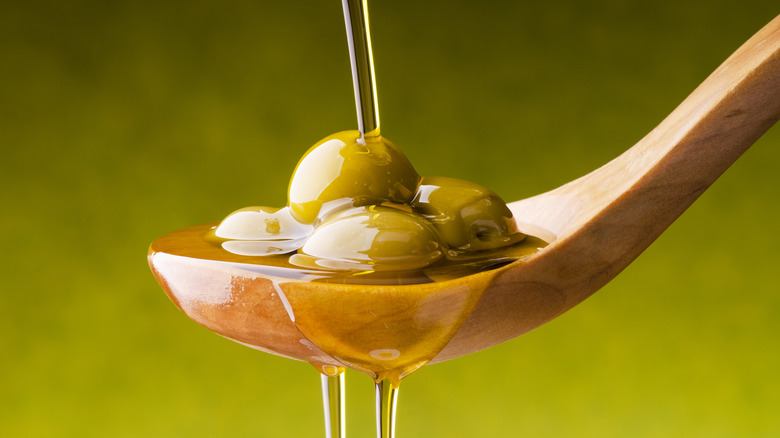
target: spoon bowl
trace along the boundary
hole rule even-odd
[[[509,204],[521,230],[550,242],[547,247],[528,257],[501,268],[446,281],[413,285],[364,285],[312,282],[306,274],[295,280],[257,269],[250,258],[226,259],[217,247],[202,247],[191,238],[194,232],[206,232],[208,225],[173,233],[151,243],[148,260],[154,273],[175,304],[193,320],[222,335],[258,349],[312,363],[325,374],[333,374],[346,365],[378,378],[400,379],[424,364],[439,362],[468,354],[516,337],[543,324],[575,306],[610,281],[656,239],[713,182],[768,129],[780,119],[780,17],[775,18],[735,52],[654,130],[616,159],[585,176],[546,193]]]

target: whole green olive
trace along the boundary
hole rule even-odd
[[[434,228],[421,217],[408,212],[389,207],[377,206],[368,206],[348,209],[332,214],[318,226],[299,252],[321,259],[320,266],[372,270],[409,270],[422,268],[429,265],[442,257],[443,253],[437,233]]]
[[[524,240],[525,235],[518,230],[512,214],[506,204],[498,195],[481,185],[453,178],[439,177],[423,177],[417,192],[411,204],[413,211],[421,215],[434,225],[442,237],[446,245],[457,252],[466,252],[495,249]]]
[[[391,202],[401,204],[408,203],[414,195],[419,184],[420,177],[404,154],[394,145],[383,137],[363,137],[359,131],[344,131],[329,136],[314,145],[304,156],[297,165],[290,182],[288,194],[289,204],[293,217],[303,223],[314,223],[321,215],[334,208],[346,205],[358,206]]]

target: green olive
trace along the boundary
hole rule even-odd
[[[373,137],[363,138],[359,131],[344,131],[327,137],[316,144],[307,152],[298,164],[291,179],[288,193],[289,205],[294,218],[303,223],[313,223],[329,210],[346,205],[358,206],[391,202],[401,204],[408,203],[414,195],[419,184],[420,177],[404,154],[394,145],[382,137]]]
[[[368,270],[409,270],[422,268],[429,265],[442,257],[443,253],[436,231],[429,223],[417,215],[393,208],[380,206],[352,208],[333,214],[317,227],[300,252],[323,260],[320,265],[326,267],[335,267]]]
[[[455,251],[465,252],[495,249],[521,241],[526,236],[518,230],[512,214],[506,204],[498,195],[486,188],[477,184],[452,178],[438,177],[423,177],[418,190],[411,204],[413,211],[421,215],[433,224],[441,235],[445,244]]]
[[[292,217],[288,207],[281,208],[263,207],[247,207],[236,211],[227,216],[214,230],[214,234],[217,238],[222,239],[221,246],[226,250],[235,254],[253,256],[262,256],[282,254],[292,252],[301,247],[313,230],[313,226],[308,224],[301,224]]]
[[[246,207],[233,212],[224,219],[215,230],[215,235],[220,238],[238,240],[275,240],[304,238],[311,234],[313,226],[300,223],[293,218],[289,208],[255,207]]]

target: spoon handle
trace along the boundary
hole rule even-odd
[[[630,149],[612,161],[583,177],[542,195],[509,204],[517,221],[547,232],[555,240],[544,249],[499,273],[485,291],[474,310],[450,342],[431,363],[443,361],[506,341],[544,324],[582,301],[610,281],[642,252],[744,152],[780,118],[780,15],[742,45],[656,128]]]
[[[632,217],[624,218],[625,223],[640,226],[650,225],[656,231],[653,240],[766,131],[780,119],[780,15],[746,42],[714,71],[703,83],[652,131],[625,153],[591,173],[545,194],[515,203],[510,207],[519,213],[518,221],[545,225],[549,231],[561,238],[607,212],[630,205],[637,209]]]

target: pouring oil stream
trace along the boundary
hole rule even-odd
[[[364,137],[378,137],[380,133],[380,124],[368,16],[366,0],[342,0],[346,31],[350,57],[358,125],[358,129]],[[321,376],[326,433],[327,438],[345,438],[345,377],[343,372],[335,376]],[[377,438],[394,438],[396,404],[398,387],[386,379],[376,384]]]

